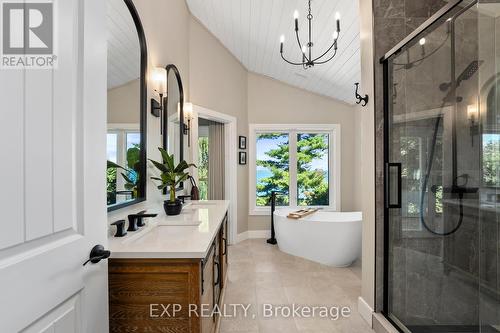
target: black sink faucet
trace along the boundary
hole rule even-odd
[[[183,205],[184,204],[186,199],[192,199],[192,196],[190,195],[179,195],[177,198],[182,201]]]
[[[124,220],[121,220],[114,222],[110,225],[113,225],[117,227],[117,230],[114,236],[115,237],[124,237],[127,233],[125,230],[125,225],[126,221]]]
[[[146,211],[140,211],[140,212],[136,214],[132,214],[128,215],[128,219],[129,223],[127,231],[136,231],[141,227],[145,226],[145,222],[144,224],[143,218],[148,218],[155,217],[158,215],[156,214],[147,214]]]

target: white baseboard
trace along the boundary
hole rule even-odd
[[[358,296],[358,310],[362,318],[368,323],[370,327],[373,327],[372,317],[374,311],[373,310],[367,302],[360,296],[359,298]]]
[[[270,230],[250,230],[238,234],[237,237],[236,242],[238,243],[245,240],[250,239],[263,239],[270,238]]]
[[[236,243],[238,243],[248,239],[248,231],[247,231],[237,234],[236,241]]]

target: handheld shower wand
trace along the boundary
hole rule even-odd
[[[463,222],[463,198],[465,193],[476,193],[479,188],[471,188],[466,186],[468,181],[468,175],[457,176],[457,153],[456,122],[455,116],[453,119],[453,134],[452,143],[453,147],[452,151],[453,177],[453,182],[452,186],[443,188],[444,193],[458,194],[459,204],[459,219],[456,225],[450,231],[440,232],[433,230],[427,223],[424,217],[424,207],[425,195],[433,165],[436,142],[442,117],[441,115],[436,118],[429,156],[429,160],[423,182],[420,197],[420,221],[427,231],[433,234],[441,236],[447,236],[456,232],[461,226]],[[457,77],[458,78],[447,86],[452,88],[444,99],[440,108],[442,109],[447,102],[452,100],[450,97],[456,93],[456,89],[461,83],[463,81],[470,79],[477,71],[482,63],[482,61],[474,60],[466,67],[466,69]],[[458,178],[462,178],[465,177],[466,181],[464,185],[460,186],[457,184]],[[454,65],[454,56],[452,56],[452,65]],[[444,84],[441,84],[440,89],[442,90]],[[455,73],[453,69],[451,73]]]

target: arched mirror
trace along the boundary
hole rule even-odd
[[[141,22],[132,0],[106,0],[107,6],[108,51],[107,60],[107,188],[107,200],[108,212],[146,200],[146,83],[147,55],[145,37]]]
[[[165,109],[164,126],[163,133],[167,133],[163,137],[163,146],[170,154],[174,154],[175,163],[178,163],[184,159],[184,137],[185,133],[184,118],[184,94],[182,80],[178,69],[175,65],[171,64],[166,66],[167,84],[167,97],[164,105]],[[179,188],[183,188],[183,184],[181,183]]]

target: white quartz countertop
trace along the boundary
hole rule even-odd
[[[147,211],[158,213],[157,217],[146,220],[147,225],[134,232],[130,232],[124,237],[110,237],[108,241],[111,258],[204,258],[208,251],[221,225],[229,206],[229,201],[194,201],[185,205],[181,214],[177,216],[167,216],[161,206]]]

